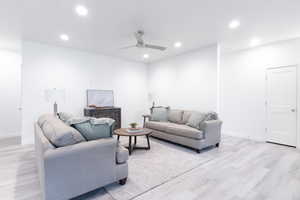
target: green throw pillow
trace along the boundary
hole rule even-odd
[[[93,124],[88,121],[85,122],[76,124],[73,124],[73,125],[82,135],[86,140],[96,140],[98,139],[112,137],[112,133],[111,129],[113,129],[114,128],[106,124]]]
[[[151,118],[152,121],[167,122],[168,120],[168,116],[169,108],[163,107],[156,107],[158,108],[154,108],[152,109]]]

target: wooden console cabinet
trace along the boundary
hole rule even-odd
[[[105,117],[106,118],[111,118],[115,120],[116,122],[115,129],[121,128],[121,108],[116,107],[112,107],[94,108],[89,108],[89,107],[84,109],[84,116],[99,118]]]

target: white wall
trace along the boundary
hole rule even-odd
[[[216,111],[217,107],[217,45],[215,45],[210,47],[204,48],[197,51],[187,53],[161,61],[149,64],[148,69],[149,91],[152,95],[156,103],[160,105],[167,105],[175,109],[187,109],[203,111],[207,111],[212,110]]]
[[[221,58],[220,79],[220,113],[221,117],[224,122],[223,127],[223,133],[258,140],[266,140],[266,135],[265,130],[266,126],[265,113],[265,76],[267,68],[284,66],[299,64],[300,62],[300,39],[296,40],[292,40],[246,50],[226,54],[222,54]],[[298,144],[300,144],[300,136],[298,139]],[[298,66],[298,73],[300,70]]]
[[[133,121],[141,122],[141,114],[147,111],[150,105],[148,98],[148,90],[158,105],[168,105],[172,108],[202,110],[200,111],[216,110],[220,103],[220,116],[223,121],[223,133],[258,140],[265,140],[265,74],[266,68],[300,64],[300,39],[273,44],[246,50],[222,54],[219,64],[217,46],[213,46],[156,62],[148,65],[148,71],[144,64],[125,61],[101,55],[29,42],[23,43],[23,62],[22,83],[23,95],[22,99],[23,105],[23,116],[22,125],[23,143],[31,143],[33,139],[33,123],[41,113],[52,112],[52,105],[45,101],[44,90],[51,88],[66,89],[66,102],[59,105],[61,110],[81,114],[86,103],[85,90],[89,88],[102,89],[114,89],[116,106],[122,107],[123,127]],[[297,141],[300,145],[300,135]],[[219,78],[219,92],[218,89],[218,76]],[[300,115],[297,120],[300,121]]]
[[[20,108],[21,100],[21,55],[15,52],[4,50],[0,50],[0,92],[1,96],[0,111],[0,138],[10,137],[15,136],[19,136],[21,133],[21,113],[19,109]]]
[[[113,89],[115,96],[115,106],[122,107],[122,125],[126,127],[128,123],[135,121],[142,124],[142,119],[141,115],[145,112],[147,101],[147,69],[146,65],[139,63],[125,61],[118,59],[97,54],[90,53],[64,48],[50,46],[29,42],[23,42],[23,49],[22,88],[23,94],[22,98],[23,106],[23,114],[22,127],[23,143],[33,143],[33,125],[40,115],[44,113],[51,113],[53,110],[53,105],[47,102],[44,95],[45,90],[53,88],[61,89],[65,89],[66,93],[66,99],[65,103],[59,105],[59,110],[73,113],[79,115],[83,115],[83,110],[86,105],[86,89]]]

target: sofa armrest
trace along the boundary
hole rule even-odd
[[[116,154],[116,158],[117,164],[121,164],[126,163],[129,158],[129,151],[119,143],[118,146],[118,148]]]
[[[46,151],[44,155],[44,180],[45,194],[48,198],[46,199],[64,199],[64,197],[68,198],[85,192],[93,186],[95,188],[115,181],[116,175],[116,162],[117,140],[113,138],[106,138],[92,141],[79,143],[74,145],[68,146]]]
[[[200,128],[203,132],[204,130],[204,136],[205,140],[206,140],[210,143],[216,144],[220,142],[221,138],[221,131],[222,121],[220,120],[210,120],[208,121],[203,122],[203,123]]]

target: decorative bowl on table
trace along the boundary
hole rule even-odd
[[[137,128],[138,124],[139,123],[134,122],[129,124],[131,126],[129,127],[133,129]]]

